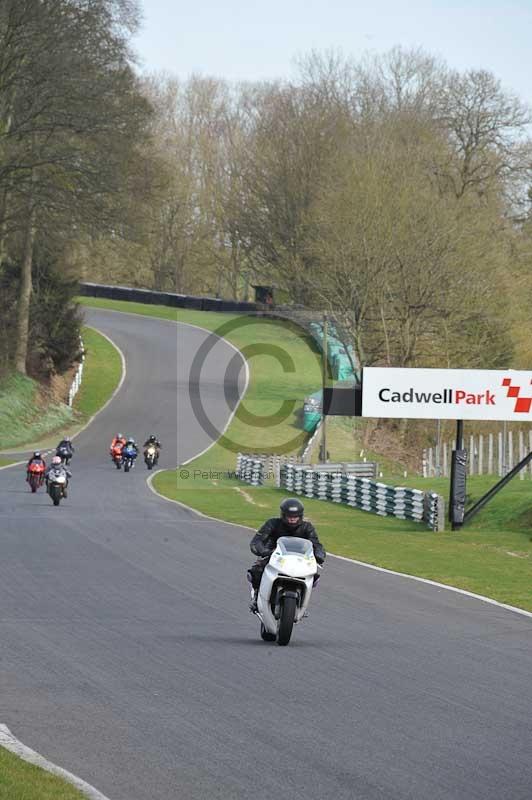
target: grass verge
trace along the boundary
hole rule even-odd
[[[73,786],[56,776],[39,767],[31,764],[19,758],[4,748],[0,746],[0,800],[81,800],[86,797]]]
[[[390,569],[423,577],[490,597],[502,602],[532,611],[532,482],[515,479],[468,526],[457,532],[433,533],[419,524],[377,516],[331,503],[305,499],[307,514],[314,522],[327,549],[331,552]],[[242,443],[242,449],[264,451],[271,442],[281,440],[298,429],[297,415],[293,414],[273,427],[253,428],[245,425],[245,415],[237,414],[228,429],[227,434],[204,454],[183,468],[157,474],[153,481],[154,488],[166,497],[179,501],[210,516],[255,528],[276,511],[284,492],[267,486],[256,489],[227,476],[235,466],[235,454],[231,446],[233,442]],[[320,381],[315,354],[310,347],[303,347],[295,335],[277,323],[269,332],[269,338],[257,328],[254,340],[280,346],[291,355],[302,374],[287,373],[275,368],[274,362],[250,356],[250,384],[243,404],[250,413],[263,414],[287,398],[301,398],[316,387]],[[153,307],[121,302],[96,300],[92,305],[188,322],[216,331],[233,315],[184,311],[158,307],[154,315]],[[448,496],[448,481],[444,479],[423,479],[412,476],[396,479],[400,484],[429,489]],[[253,340],[253,326],[232,329],[226,337],[245,352]],[[474,502],[495,480],[485,477],[474,477],[469,480],[470,501]],[[385,479],[399,469],[391,462],[386,465]]]
[[[121,378],[122,372],[122,363],[120,355],[116,348],[103,336],[94,329],[86,326],[82,333],[86,354],[82,384],[74,400],[74,407],[78,421],[84,423],[94,415],[108,400],[115,390]]]
[[[408,574],[414,575],[490,597],[504,603],[532,611],[532,484],[528,481],[511,484],[497,496],[470,525],[457,532],[434,533],[418,523],[382,517],[333,503],[304,498],[307,515],[317,527],[321,539],[329,552]],[[252,487],[225,476],[215,470],[200,469],[193,462],[184,469],[190,474],[188,478],[180,474],[183,470],[159,473],[153,480],[154,488],[162,494],[218,519],[256,528],[268,517],[276,514],[280,502],[287,492],[269,487]],[[472,498],[479,497],[490,485],[486,478],[471,478],[470,485]]]
[[[45,448],[54,445],[59,434],[73,436],[105,404],[118,384],[122,373],[121,357],[115,347],[104,337],[92,328],[84,327],[82,333],[84,344],[87,352],[84,364],[83,380],[72,409],[64,404],[51,405],[42,410],[35,401],[40,386],[29,378],[19,375],[12,376],[0,386],[0,449],[5,450]],[[7,459],[5,464],[13,462]]]

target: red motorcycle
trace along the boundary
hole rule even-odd
[[[122,450],[123,444],[115,444],[111,449],[111,457],[117,469],[120,469],[122,464]]]
[[[29,466],[28,471],[29,474],[27,478],[32,494],[33,493],[37,492],[38,488],[43,485],[44,481],[45,465],[43,464],[34,463]]]

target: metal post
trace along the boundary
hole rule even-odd
[[[437,421],[436,454],[435,471],[436,477],[440,477],[442,472],[441,465],[441,448],[442,444],[441,439],[441,421],[439,418]]]
[[[467,522],[482,508],[522,469],[526,468],[529,462],[532,462],[532,452],[529,452],[522,460],[505,475],[484,495],[464,514],[464,524]]]
[[[320,461],[325,464],[327,460],[327,448],[326,425],[326,417],[324,413],[324,402],[325,390],[327,382],[328,341],[327,343],[328,331],[328,317],[326,311],[323,315],[323,335],[322,358],[322,419],[321,434]]]
[[[457,420],[456,437],[456,449],[463,449],[463,427],[464,425],[463,420]]]
[[[454,473],[455,461],[455,456],[452,451],[451,456],[450,494],[449,497],[449,520],[452,524],[452,529],[455,530],[455,525],[453,521],[453,512],[455,501]],[[456,435],[455,450],[463,450],[463,420],[457,420]]]

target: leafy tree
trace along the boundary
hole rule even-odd
[[[134,20],[134,4],[116,0],[4,0],[0,32],[10,57],[3,60],[4,81],[0,88],[0,144],[2,156],[0,167],[0,186],[2,190],[4,238],[9,234],[8,250],[16,255],[21,271],[15,364],[18,371],[26,372],[34,245],[39,233],[53,230],[55,238],[71,235],[72,230],[91,230],[112,229],[122,236],[125,217],[118,199],[123,191],[131,154],[141,139],[149,108],[139,92],[128,49],[128,39]]]

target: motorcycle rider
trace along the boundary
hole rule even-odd
[[[56,476],[65,475],[67,480],[63,487],[63,497],[67,498],[67,489],[69,480],[72,476],[71,472],[62,461],[61,457],[56,455],[51,459],[51,464],[47,469],[45,473],[46,485],[48,491],[49,480]]]
[[[114,437],[111,443],[109,451],[112,459],[114,454],[113,452],[115,447],[120,446],[121,449],[126,443],[126,437],[121,433],[117,433]]]
[[[130,456],[135,460],[138,455],[138,447],[135,440],[131,437],[127,437],[126,442],[122,449],[123,456],[125,450],[129,450],[134,452]]]
[[[61,457],[62,452],[66,451],[67,455],[63,457],[67,466],[74,453],[74,448],[71,442],[71,438],[67,436],[62,439],[59,443],[56,448],[56,455]]]
[[[156,452],[155,461],[158,461],[160,450],[162,446],[157,436],[151,434],[148,438],[143,444],[144,450],[144,456],[146,456],[147,449],[149,446],[153,446],[156,448]]]
[[[145,442],[144,441],[143,447],[147,447],[150,445],[154,445],[158,450],[162,447],[161,443],[158,439],[158,437],[152,434],[151,434]]]
[[[35,451],[32,456],[28,462],[26,469],[26,481],[30,482],[29,481],[31,473],[30,467],[32,464],[41,465],[46,469],[46,463],[44,459],[41,455],[41,451]]]
[[[318,564],[324,564],[326,553],[318,538],[317,532],[311,522],[303,519],[304,513],[304,505],[296,498],[286,498],[280,505],[281,516],[268,519],[250,541],[250,550],[257,556],[257,560],[248,571],[248,578],[254,590],[254,598],[249,608],[253,612],[257,610],[257,597],[262,575],[270,557],[275,549],[278,538],[282,536],[294,536],[310,540],[313,546],[315,558]]]

